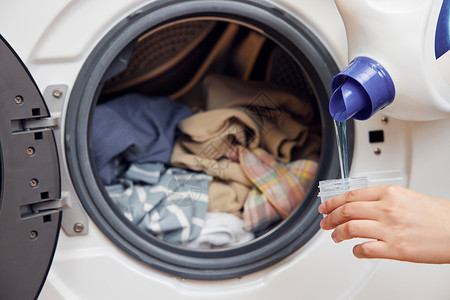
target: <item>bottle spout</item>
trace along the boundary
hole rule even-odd
[[[351,118],[359,120],[365,120],[369,118],[378,111],[384,108],[393,102],[395,95],[395,88],[391,77],[381,64],[367,57],[358,57],[350,62],[349,66],[333,78],[331,86],[333,92],[329,104],[329,110],[333,118],[337,121],[343,122]]]

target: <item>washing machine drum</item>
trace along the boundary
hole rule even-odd
[[[241,277],[272,266],[301,248],[318,230],[321,217],[318,213],[317,184],[319,180],[338,177],[338,165],[332,121],[327,112],[330,78],[339,71],[326,48],[300,21],[261,3],[225,1],[187,1],[180,3],[151,4],[118,24],[97,45],[86,61],[72,90],[65,118],[65,157],[76,194],[89,216],[111,241],[129,255],[155,269],[183,278],[201,280],[220,280]],[[52,129],[37,127],[33,121],[46,119],[49,115],[44,100],[23,66],[3,40],[1,51],[2,66],[10,69],[8,77],[2,74],[1,147],[1,265],[24,270],[28,274],[43,274],[29,290],[39,290],[55,248],[62,213],[47,204],[61,197],[58,158]],[[3,273],[0,278],[1,290],[18,288],[20,272],[13,275]]]

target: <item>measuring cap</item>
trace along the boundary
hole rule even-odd
[[[349,66],[333,78],[331,86],[333,93],[330,100],[329,107],[330,113],[335,120],[342,122],[351,118],[359,120],[365,120],[369,118],[378,111],[391,104],[394,99],[395,93],[395,88],[392,79],[386,70],[377,62],[367,57],[358,57],[350,62]]]

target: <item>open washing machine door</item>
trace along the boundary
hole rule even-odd
[[[5,40],[0,35],[0,64],[1,68],[0,81],[1,108],[0,113],[0,164],[1,168],[0,203],[0,263],[2,271],[0,275],[0,290],[2,295],[8,295],[8,299],[36,299],[43,285],[52,261],[58,238],[62,213],[54,205],[61,196],[60,174],[56,144],[49,120],[49,112],[43,98],[30,74],[19,58]]]

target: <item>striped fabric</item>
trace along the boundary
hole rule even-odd
[[[181,243],[192,241],[197,238],[204,224],[208,203],[208,187],[212,177],[204,173],[192,172],[177,168],[168,168],[162,163],[146,163],[142,164],[131,164],[127,171],[119,179],[120,183],[105,187],[112,200],[127,219],[140,228],[166,241],[174,243]]]
[[[252,182],[255,186],[250,192],[245,202],[244,207],[243,216],[246,230],[255,231],[263,229],[275,221],[285,218],[298,207],[304,198],[314,180],[318,165],[318,163],[312,160],[299,160],[285,164],[277,162],[273,156],[264,150],[260,148],[251,151],[246,149],[241,148],[239,151],[239,159],[243,170],[245,174]]]

